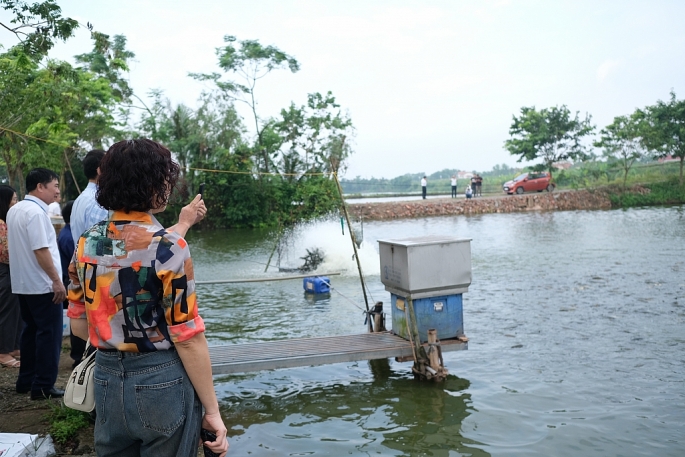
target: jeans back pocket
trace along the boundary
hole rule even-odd
[[[142,425],[146,428],[167,435],[171,435],[185,420],[185,391],[183,383],[183,377],[178,379],[162,383],[147,385],[135,385],[136,404]]]

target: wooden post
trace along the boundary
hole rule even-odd
[[[374,327],[373,332],[379,332],[386,331],[383,320],[383,301],[379,301],[375,304],[374,311]]]
[[[430,350],[429,353],[429,365],[435,370],[439,372],[442,368],[440,364],[439,357],[437,350]],[[437,343],[437,331],[434,329],[428,329],[428,341],[429,345]]]
[[[439,343],[437,336],[437,331],[434,329],[428,329],[428,338],[429,350],[428,354],[431,371],[432,379],[436,381],[441,381],[445,379],[448,373],[447,369],[444,368]]]

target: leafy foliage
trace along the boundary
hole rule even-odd
[[[613,207],[631,207],[661,205],[678,204],[685,204],[685,185],[679,183],[678,179],[671,179],[667,181],[648,184],[645,186],[650,189],[650,193],[629,193],[623,192],[610,194],[610,199]]]
[[[639,109],[636,114],[645,123],[643,140],[643,144],[656,151],[656,156],[662,158],[669,155],[680,160],[680,172],[679,181],[682,186],[684,181],[683,172],[683,165],[685,161],[685,100],[677,100],[675,92],[671,91],[670,100],[666,102],[659,100],[654,106],[648,106],[644,111]]]
[[[193,73],[189,76],[202,81],[213,81],[223,97],[229,100],[241,102],[247,104],[252,112],[255,126],[256,138],[254,150],[258,171],[270,172],[272,165],[271,151],[267,146],[264,136],[264,130],[269,124],[262,121],[257,113],[257,103],[255,93],[257,81],[265,77],[272,71],[278,69],[288,69],[293,73],[299,71],[300,66],[297,60],[274,46],[264,46],[255,40],[246,40],[238,42],[235,36],[228,35],[224,37],[225,46],[216,49],[219,67],[228,75],[228,79],[222,80],[220,73],[205,74]]]
[[[589,156],[587,149],[581,142],[582,138],[593,132],[594,127],[591,123],[591,116],[587,113],[584,119],[580,119],[578,111],[572,118],[570,110],[563,104],[561,107],[544,108],[538,111],[533,107],[522,107],[520,117],[514,116],[509,132],[512,138],[505,142],[505,147],[512,155],[519,156],[518,161],[531,161],[542,159],[545,167],[551,174],[554,170],[552,165],[556,162],[567,160],[586,160]]]
[[[54,45],[56,40],[65,41],[72,36],[79,25],[77,21],[71,18],[65,18],[61,16],[61,8],[57,5],[56,0],[47,0],[30,4],[24,1],[12,0],[0,0],[0,7],[11,12],[13,17],[8,24],[0,22],[0,26],[15,34],[21,43],[21,47],[26,55],[36,58],[46,54]]]
[[[50,433],[56,443],[64,444],[74,438],[78,431],[89,426],[89,414],[84,412],[72,409],[67,407],[62,404],[58,406],[51,407],[51,411],[48,416],[50,424]]]
[[[604,157],[606,157],[610,165],[617,164],[621,167],[624,173],[623,185],[625,189],[629,171],[635,162],[643,157],[645,153],[642,141],[642,131],[640,122],[637,116],[621,116],[615,117],[613,122],[600,131],[600,139],[593,144],[604,149]]]

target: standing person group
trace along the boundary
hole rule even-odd
[[[16,204],[16,193],[8,186],[0,186],[0,364],[18,369],[16,392],[29,393],[32,400],[63,397],[64,391],[55,386],[61,350],[63,321],[62,305],[69,289],[69,314],[73,332],[98,349],[94,374],[96,406],[95,447],[99,456],[196,456],[201,427],[217,435],[215,441],[202,443],[221,457],[227,454],[228,442],[214,387],[204,323],[199,315],[192,262],[185,233],[207,213],[201,194],[181,210],[178,223],[165,230],[153,215],[164,211],[181,172],[168,149],[153,141],[140,139],[118,142],[106,152],[90,151],[83,163],[90,184],[81,196],[61,210],[66,224],[58,240],[49,215],[49,205],[60,198],[58,174],[41,167],[30,171],[26,178],[27,196]],[[66,288],[61,259],[70,259]]]
[[[474,174],[474,175],[471,179],[471,190],[472,194],[474,197],[478,196],[482,196],[482,181],[483,181],[482,177],[478,174]]]

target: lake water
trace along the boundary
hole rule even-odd
[[[464,329],[470,339],[469,350],[444,354],[450,377],[442,384],[414,381],[410,364],[387,360],[341,364],[214,377],[229,435],[232,455],[277,456],[639,456],[685,456],[685,206],[625,210],[495,214],[366,223],[360,257],[372,300],[383,300],[389,313],[389,295],[380,283],[377,240],[428,235],[444,235],[472,238],[473,284],[464,296]],[[343,237],[339,221],[307,225],[292,236],[280,265],[296,267],[307,248],[320,247],[328,258],[319,271],[344,271],[343,275],[329,277],[335,290],[328,299],[316,301],[304,297],[301,281],[197,286],[210,344],[227,344],[364,332],[363,299],[347,231]],[[280,274],[276,270],[263,271],[275,242],[271,233],[255,231],[192,232],[189,236],[198,280],[268,277]]]

